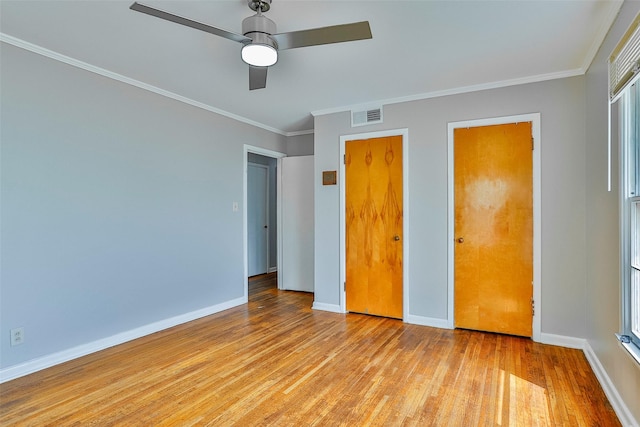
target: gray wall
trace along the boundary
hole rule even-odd
[[[163,320],[243,297],[244,291],[242,208],[232,213],[232,203],[243,199],[243,143],[285,153],[287,138],[228,119],[7,45],[1,44],[1,238],[0,367],[4,368]],[[25,344],[9,347],[9,328],[25,327]]]
[[[314,134],[303,134],[305,135],[300,135],[289,137],[287,143],[287,154],[290,156],[299,156],[314,155]]]
[[[545,82],[384,106],[384,124],[351,128],[349,112],[315,117],[315,170],[339,170],[339,137],[343,135],[387,129],[409,128],[409,191],[410,215],[409,271],[407,279],[410,287],[410,315],[445,320],[447,316],[447,122],[541,112],[541,123],[542,295],[542,300],[538,306],[541,310],[541,333],[585,338],[585,185],[585,154],[584,77],[577,77]],[[339,187],[322,185],[316,173],[316,191],[315,302],[339,305]]]
[[[587,284],[586,295],[587,325],[586,336],[592,349],[636,420],[640,423],[640,370],[617,342],[613,334],[620,331],[620,273],[619,206],[620,188],[618,179],[619,167],[618,160],[617,137],[613,137],[613,192],[607,192],[607,103],[608,84],[607,63],[608,57],[640,9],[640,2],[627,2],[623,5],[617,20],[599,51],[586,76],[587,107],[586,112],[586,192]]]

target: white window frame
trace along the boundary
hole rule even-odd
[[[621,219],[620,223],[622,306],[621,333],[617,335],[624,348],[628,350],[632,357],[640,364],[640,331],[633,328],[633,316],[640,316],[640,306],[633,308],[632,291],[632,276],[635,269],[640,274],[639,263],[633,261],[634,252],[632,248],[633,232],[636,231],[635,239],[640,239],[640,225],[632,216],[632,206],[640,203],[640,130],[640,74],[625,88],[620,104],[620,205]]]

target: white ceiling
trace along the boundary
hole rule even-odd
[[[266,89],[248,91],[248,68],[240,58],[240,44],[177,24],[129,10],[132,0],[34,1],[0,1],[0,40],[44,54],[287,135],[301,134],[314,128],[311,112],[329,112],[382,101],[391,102],[584,74],[621,6],[621,1],[561,0],[446,1],[310,0],[273,0],[272,9],[265,14],[278,24],[278,33],[366,20],[370,22],[373,38],[369,40],[280,51],[279,62],[269,69]],[[253,14],[245,0],[175,1],[139,0],[144,4],[159,8],[240,34],[242,19]]]

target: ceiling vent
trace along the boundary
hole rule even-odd
[[[382,107],[376,107],[368,109],[355,111],[353,110],[351,111],[352,127],[368,125],[383,122],[382,111]]]

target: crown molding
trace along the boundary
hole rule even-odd
[[[180,95],[137,80],[79,60],[59,53],[43,47],[4,33],[0,32],[0,41],[31,52],[105,77],[163,96],[198,108],[268,131],[288,137],[309,133],[313,133],[313,130],[308,130],[297,132],[287,132],[247,118]]]
[[[393,98],[375,101],[364,104],[356,104],[345,106],[313,111],[311,113],[313,117],[359,109],[374,104],[383,106],[393,104],[409,102],[442,97],[462,94],[486,90],[495,89],[526,84],[578,76],[585,74],[586,70],[581,68],[559,72],[543,74],[513,79],[475,85],[461,87],[438,91],[429,92],[402,97]]]
[[[581,67],[564,71],[531,76],[476,85],[462,87],[439,91],[428,92],[409,96],[380,100],[363,104],[356,104],[345,106],[313,111],[311,113],[314,117],[319,116],[336,113],[366,108],[370,105],[374,104],[379,105],[385,105],[422,100],[487,90],[551,80],[585,75],[592,63],[610,28],[617,17],[624,2],[623,0],[614,0],[610,2],[609,9],[598,30],[597,34],[589,48]]]
[[[314,133],[314,129],[310,129],[308,130],[304,130],[292,132],[287,132],[285,136],[290,137],[305,135],[312,134]]]
[[[582,68],[586,74],[596,56],[609,31],[618,15],[624,2],[623,0],[614,0],[609,3],[609,9],[601,24],[584,60]]]

